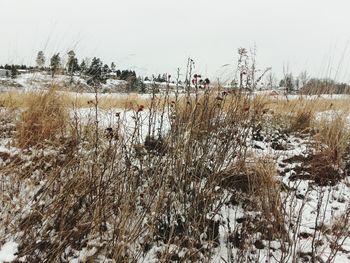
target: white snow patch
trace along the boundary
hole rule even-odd
[[[16,259],[15,253],[16,254],[18,250],[18,245],[16,242],[12,241],[9,241],[3,245],[0,250],[0,263],[5,262],[10,262]]]

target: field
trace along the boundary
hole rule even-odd
[[[45,89],[12,89],[0,94],[0,188],[0,261],[30,262],[346,262],[350,256],[350,194],[349,97],[345,95],[288,96],[265,93],[246,93],[215,87],[188,95],[166,91],[161,94],[138,95],[61,92],[53,84]]]

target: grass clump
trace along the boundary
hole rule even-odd
[[[307,131],[309,127],[310,128],[311,127],[314,116],[313,112],[310,110],[298,110],[294,116],[293,116],[291,121],[290,124],[289,130],[292,131],[297,132],[295,131],[302,132]]]
[[[349,127],[348,129],[345,117],[340,114],[334,114],[331,119],[323,119],[317,124],[318,132],[315,137],[317,144],[318,151],[325,153],[331,161],[335,164],[339,164],[347,148],[350,136]]]
[[[61,99],[54,89],[41,94],[36,93],[26,100],[28,107],[22,112],[17,125],[17,140],[20,147],[32,146],[47,141],[53,143],[58,140],[58,135],[63,134],[68,120],[68,114],[63,104]]]

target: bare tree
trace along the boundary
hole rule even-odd
[[[304,87],[310,79],[310,78],[306,70],[305,70],[301,72],[298,77],[299,80],[300,88]]]

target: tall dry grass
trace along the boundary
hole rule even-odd
[[[111,94],[112,95],[103,94],[99,99],[99,108],[104,109],[118,108],[125,109],[132,109],[139,105],[144,105],[149,108],[150,99],[142,97],[136,94],[121,94],[118,96]],[[22,108],[26,108],[30,106],[33,97],[36,97],[46,91],[34,91],[26,92],[12,91],[10,92],[0,93],[0,103],[3,107],[15,109]],[[94,99],[94,94],[82,94],[76,93],[76,94],[56,91],[59,95],[62,104],[66,107],[70,108],[74,106],[76,108],[86,108],[91,107],[91,103]]]
[[[21,147],[36,145],[47,151],[44,156],[26,156],[22,161],[15,160],[2,171],[16,184],[3,186],[3,190],[20,199],[29,185],[35,186],[25,203],[32,206],[17,217],[6,216],[6,222],[13,221],[8,230],[20,240],[19,255],[29,262],[55,262],[72,260],[82,251],[90,249],[89,256],[83,260],[94,262],[106,257],[118,262],[140,262],[152,248],[162,247],[156,254],[158,262],[180,261],[185,262],[210,262],[213,253],[220,244],[220,221],[216,216],[222,207],[229,204],[234,192],[240,196],[246,195],[242,207],[251,205],[244,215],[248,219],[255,212],[259,217],[253,221],[247,221],[242,228],[233,229],[231,235],[240,240],[226,244],[235,243],[242,254],[238,262],[244,262],[258,232],[264,234],[258,238],[274,239],[289,242],[288,234],[284,231],[286,216],[281,199],[281,187],[277,177],[275,164],[270,158],[248,159],[251,133],[257,124],[270,125],[262,120],[265,114],[275,115],[279,108],[288,120],[293,116],[292,130],[303,130],[313,124],[313,113],[322,106],[311,106],[310,102],[301,103],[281,101],[270,101],[265,98],[248,96],[243,94],[229,94],[221,90],[207,91],[195,96],[150,98],[145,101],[138,100],[106,101],[103,107],[104,99],[68,98],[50,89],[48,93],[27,95],[6,101],[14,107],[25,106],[17,126],[17,139]],[[126,126],[119,117],[106,133],[96,122],[87,125],[69,120],[66,110],[72,105],[76,107],[94,107],[97,121],[100,108],[125,106],[133,111],[133,130],[126,131]],[[342,146],[346,140],[344,122],[335,122],[320,127],[318,135],[322,144],[327,145],[331,156],[344,150]],[[143,124],[147,124],[147,130],[141,133]],[[146,117],[140,115],[146,113]]]
[[[38,94],[40,93],[32,94],[24,99],[27,107],[23,111],[17,124],[17,133],[16,135],[18,143],[21,147],[30,146],[46,142],[53,143],[58,142],[60,136],[63,136],[68,122],[68,115],[67,110],[61,98],[54,89],[52,89],[46,93]]]
[[[260,96],[260,99],[264,101],[266,105],[267,109],[276,113],[294,113],[302,111],[307,112],[315,113],[316,112],[329,111],[331,110],[345,112],[350,112],[349,102],[348,104],[349,99],[346,98],[342,99],[335,99],[331,97],[327,98],[309,97],[300,95],[298,98],[288,99],[282,97],[264,96]]]
[[[268,158],[265,157],[254,160],[248,167],[249,183],[250,193],[258,199],[258,207],[262,210],[264,217],[268,219],[276,224],[281,225],[283,224],[283,216],[281,212],[280,182],[278,181],[277,174],[276,165],[274,161]]]
[[[21,114],[17,129],[17,139],[21,147],[32,145],[46,149],[55,145],[46,155],[36,157],[34,162],[23,170],[19,164],[5,170],[8,177],[13,175],[21,186],[20,178],[24,178],[28,181],[41,182],[41,186],[31,199],[31,211],[19,218],[17,224],[21,230],[19,256],[27,256],[27,261],[41,261],[54,262],[62,258],[66,258],[81,250],[98,237],[100,245],[88,260],[96,260],[98,256],[106,255],[118,262],[132,262],[143,257],[143,252],[159,243],[168,244],[180,250],[185,250],[183,260],[198,261],[211,256],[212,250],[206,250],[198,240],[203,240],[209,248],[219,245],[218,235],[219,223],[213,219],[214,212],[222,207],[225,196],[218,195],[216,188],[221,182],[220,171],[235,162],[236,158],[245,159],[249,131],[256,120],[257,114],[247,106],[249,99],[237,96],[223,98],[207,93],[198,97],[198,101],[190,97],[191,102],[174,101],[170,96],[160,100],[153,98],[150,108],[142,107],[134,109],[134,130],[126,132],[120,119],[113,124],[109,133],[122,134],[122,136],[105,136],[105,131],[99,127],[98,122],[89,124],[87,133],[80,132],[83,124],[69,123],[66,113],[66,102],[54,90],[26,98],[27,107]],[[174,253],[169,247],[158,256],[163,262],[169,262]],[[150,126],[144,137],[140,135],[140,128],[145,122]],[[55,163],[57,152],[66,154],[65,160],[60,158]],[[90,107],[99,107],[100,99],[94,101]],[[40,236],[40,242],[31,242],[36,236]],[[144,111],[148,114],[146,120],[140,116]],[[70,140],[75,140],[79,145],[69,145]],[[65,135],[63,140],[58,143],[61,135]],[[76,140],[76,133],[80,135],[79,140]],[[35,171],[35,177],[31,175]],[[18,192],[12,194],[18,196]]]
[[[320,121],[316,123],[316,127],[318,131],[315,137],[317,145],[317,150],[328,156],[327,157],[334,163],[339,165],[344,154],[349,145],[350,133],[349,127],[347,121],[347,116],[343,114],[335,113],[334,112],[333,116],[328,117],[323,117]]]

